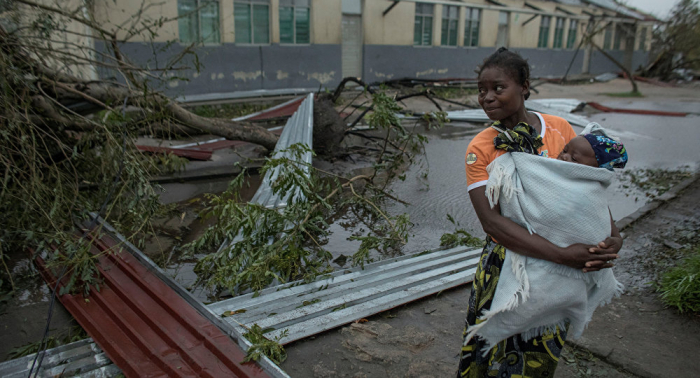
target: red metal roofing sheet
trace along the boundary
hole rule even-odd
[[[66,294],[58,298],[88,333],[127,377],[269,377],[259,366],[253,363],[241,363],[246,353],[225,333],[200,314],[181,297],[128,252],[122,252],[116,241],[109,236],[102,236],[99,240],[89,235],[93,247],[92,252],[98,255],[99,270],[104,280],[99,292],[93,288],[88,298],[78,295]],[[41,257],[37,257],[36,262],[43,277],[53,287],[56,277]]]
[[[680,117],[684,117],[688,115],[688,113],[679,112],[661,111],[654,110],[636,109],[611,108],[603,105],[596,102],[587,102],[587,106],[588,105],[600,111],[605,112],[622,113],[644,115],[672,116]]]
[[[301,97],[297,100],[289,103],[283,106],[279,107],[270,110],[259,112],[261,113],[251,118],[247,118],[246,121],[261,120],[272,119],[281,117],[290,116],[294,114],[301,104],[305,97]]]
[[[136,147],[141,151],[155,153],[171,153],[181,157],[189,158],[195,160],[210,160],[212,154],[212,150],[188,149],[177,149],[165,147],[136,145]]]

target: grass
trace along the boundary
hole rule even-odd
[[[611,97],[628,98],[637,98],[646,97],[640,92],[635,92],[629,91],[631,92],[621,92],[603,93],[606,95]]]
[[[190,110],[197,115],[208,118],[224,118],[228,119],[243,116],[266,109],[272,106],[271,104],[264,104],[235,103],[233,104],[209,105],[202,105],[194,107]]]
[[[656,289],[661,293],[661,299],[667,306],[677,308],[679,312],[700,312],[700,246],[694,252],[675,267],[664,272]]]
[[[430,89],[435,95],[435,96],[448,99],[453,99],[460,98],[476,94],[478,93],[478,90],[474,88],[447,87],[434,87]]]

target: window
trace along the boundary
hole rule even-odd
[[[565,19],[560,17],[556,18],[555,26],[553,46],[553,48],[557,49],[561,49],[563,45]]]
[[[481,14],[480,9],[472,8],[466,8],[466,15],[464,35],[464,46],[478,46],[479,42],[479,36],[480,18]]]
[[[416,10],[414,30],[414,45],[432,45],[433,11],[433,4],[428,4],[416,3]]]
[[[293,44],[306,44],[310,43],[310,0],[280,0],[279,16],[280,28],[280,43]]]
[[[509,23],[510,13],[501,11],[499,14],[499,19],[496,46],[502,46],[507,47],[508,43]]]
[[[569,25],[566,48],[569,49],[573,49],[576,42],[578,24],[578,20],[575,20],[571,19]]]
[[[621,42],[625,34],[621,26],[622,25],[616,25],[615,32],[613,48],[615,50],[620,50],[621,48]]]
[[[178,0],[178,24],[179,38],[181,43],[200,43],[213,44],[220,43],[219,10],[219,5],[218,1],[208,0]]]
[[[235,42],[243,44],[266,44],[270,42],[269,11],[269,0],[235,0],[234,7]]]
[[[606,26],[604,36],[604,42],[603,49],[610,49],[611,45],[612,37],[612,24],[610,24]]]
[[[540,27],[538,41],[538,48],[548,48],[548,39],[550,28],[551,16],[542,16]]]
[[[646,48],[646,47],[647,28],[645,27],[644,27],[642,29],[641,27],[640,34],[638,50],[642,50],[643,52]]]
[[[442,26],[441,41],[441,45],[446,46],[457,46],[457,38],[459,15],[459,8],[456,6],[443,5],[443,9]]]

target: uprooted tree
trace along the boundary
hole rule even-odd
[[[677,2],[669,17],[669,21],[661,27],[654,30],[653,36],[652,49],[656,57],[649,68],[648,75],[660,77],[665,80],[673,79],[674,71],[678,69],[700,69],[700,8],[697,1],[691,0],[682,0]]]
[[[130,61],[121,50],[122,44],[139,35],[156,36],[160,25],[177,20],[164,18],[149,21],[140,16],[148,5],[134,11],[133,20],[110,30],[90,17],[89,1],[62,1],[0,0],[0,201],[0,257],[7,277],[12,279],[5,263],[10,256],[29,247],[38,251],[50,248],[60,251],[49,256],[50,263],[67,265],[71,287],[88,291],[96,275],[95,258],[85,240],[76,236],[75,225],[90,219],[97,212],[137,245],[140,237],[149,230],[149,219],[163,210],[158,201],[158,188],[149,182],[150,175],[179,165],[178,158],[146,156],[137,151],[133,143],[136,137],[144,134],[187,135],[203,133],[254,143],[272,151],[278,137],[262,127],[249,123],[198,116],[163,94],[152,89],[155,82],[174,80],[172,74],[187,69],[199,69],[196,59],[183,59],[195,54],[196,44],[189,46],[160,69],[145,69]],[[207,262],[219,267],[231,256],[221,254],[210,257],[199,266],[203,281],[210,286],[232,289],[238,286],[258,289],[272,277],[282,280],[311,276],[327,269],[327,256],[316,239],[327,231],[324,219],[330,210],[353,205],[357,211],[372,218],[369,235],[365,235],[356,262],[366,261],[369,249],[389,248],[405,238],[408,219],[387,216],[380,208],[381,198],[393,198],[385,189],[387,180],[412,159],[410,154],[419,150],[424,139],[403,129],[395,115],[395,102],[388,96],[376,94],[373,100],[374,112],[370,120],[386,134],[372,142],[377,146],[376,172],[386,173],[354,178],[340,178],[316,172],[304,182],[310,202],[290,207],[305,215],[300,220],[285,212],[275,219],[277,225],[294,224],[296,228],[290,230],[282,226],[275,232],[284,231],[286,244],[263,257],[269,272],[246,270],[250,265],[228,265],[223,269],[205,269]],[[318,139],[321,153],[332,153],[342,140],[346,126],[332,107],[339,95],[340,89],[336,92],[321,96],[316,105],[314,138]],[[247,224],[238,223],[240,229],[212,230],[198,246],[210,246],[246,230]],[[112,78],[90,77],[84,73],[95,67],[114,73]],[[96,49],[79,41],[87,35],[103,44],[104,49]],[[268,260],[280,257],[293,248],[303,251],[282,262]],[[235,282],[220,275],[228,273],[253,275]],[[297,176],[299,167],[289,166],[287,180],[303,180]],[[211,214],[228,220],[215,205]],[[268,165],[289,163],[271,159]],[[195,67],[187,67],[184,62],[193,62]],[[242,207],[241,211],[261,211]],[[285,182],[275,189],[284,190]],[[315,253],[320,259],[307,258]]]

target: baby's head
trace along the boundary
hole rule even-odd
[[[558,160],[568,161],[593,167],[599,167],[611,170],[614,168],[623,168],[626,164],[628,158],[626,150],[623,144],[613,139],[603,136],[591,134],[587,134],[582,136],[577,136],[570,141],[559,154]]]

